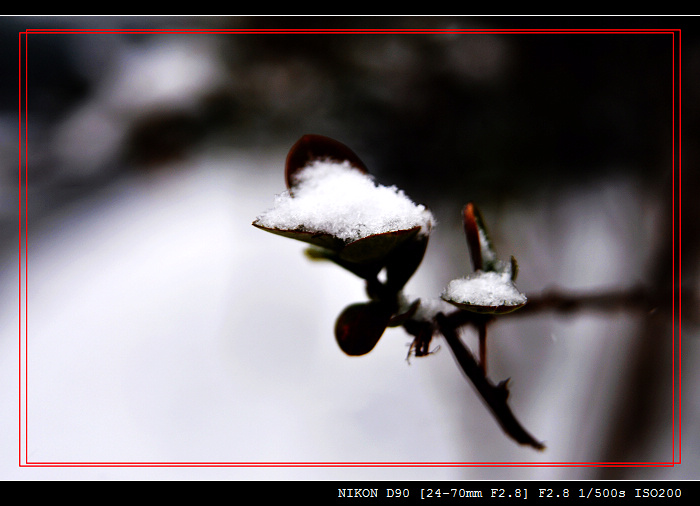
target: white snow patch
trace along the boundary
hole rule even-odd
[[[481,249],[482,260],[483,264],[498,263],[498,261],[496,257],[492,246],[489,238],[484,230],[479,226],[478,231],[479,243],[480,241]]]
[[[468,277],[454,280],[450,282],[443,292],[442,299],[454,301],[454,302],[488,307],[507,306],[517,306],[525,303],[527,299],[515,286],[511,280],[509,271],[501,273],[490,271],[478,271]]]
[[[276,196],[274,207],[257,218],[257,224],[267,228],[286,230],[301,230],[309,232],[330,234],[347,242],[352,242],[376,234],[410,229],[420,225],[422,234],[428,234],[434,217],[424,206],[415,204],[399,189],[394,186],[388,187],[376,184],[372,177],[359,171],[346,162],[340,163],[327,160],[317,160],[297,173],[293,195],[288,191]]]

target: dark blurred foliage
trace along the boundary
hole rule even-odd
[[[632,170],[645,177],[669,169],[672,86],[670,36],[610,34],[582,35],[491,34],[335,35],[221,35],[221,57],[231,71],[231,86],[211,94],[196,115],[162,111],[133,123],[125,153],[130,161],[157,161],[192,146],[215,131],[228,133],[230,143],[263,147],[278,143],[290,145],[304,133],[317,133],[335,137],[352,146],[377,174],[426,202],[452,191],[461,200],[525,195],[538,187],[591,178],[613,170]],[[12,18],[4,24],[68,27],[243,28],[433,28],[674,27],[673,18],[445,18],[441,17],[395,18],[339,18],[207,17],[203,18],[80,18],[56,19]],[[72,42],[57,36],[32,36],[31,40],[30,111],[34,125],[61,117],[90,94],[98,76],[88,76],[75,66]],[[154,37],[145,34],[117,35],[136,43]],[[7,97],[14,96],[13,81],[6,80]],[[16,35],[6,30],[3,36],[8,46]],[[11,111],[15,106],[6,98],[3,104]],[[691,36],[684,37],[687,47],[694,43]],[[425,184],[426,173],[435,184]]]
[[[276,118],[280,133],[312,131],[346,139],[369,159],[369,166],[419,198],[421,193],[435,190],[442,196],[451,191],[463,200],[491,198],[498,195],[525,195],[535,188],[589,178],[613,170],[632,170],[653,175],[669,167],[672,95],[670,38],[651,35],[534,35],[473,35],[290,35],[245,37],[238,43],[247,44],[249,58],[287,64],[292,72],[297,68],[311,68],[316,80],[312,107],[291,117]],[[538,26],[532,19],[418,19],[351,21],[353,26],[449,27],[492,28],[527,24]],[[300,26],[299,20],[251,20],[251,27]],[[329,26],[318,18],[311,23],[314,27]],[[431,180],[449,183],[425,184],[426,173]]]

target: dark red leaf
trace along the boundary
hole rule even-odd
[[[354,263],[371,263],[379,261],[383,263],[386,257],[396,250],[397,247],[415,238],[420,230],[420,225],[412,228],[375,234],[366,237],[349,243],[340,253],[340,257],[344,260]]]
[[[477,221],[479,212],[475,205],[472,203],[468,203],[463,210],[463,221],[465,233],[472,261],[473,270],[478,270],[482,269],[481,245],[479,235],[479,226]]]
[[[344,240],[327,233],[306,231],[295,229],[291,230],[266,227],[259,224],[257,220],[251,225],[265,231],[311,244],[336,253],[338,262],[342,265],[350,264],[365,265],[376,265],[378,270],[385,265],[387,257],[403,245],[411,243],[423,238],[416,238],[420,230],[419,226],[407,229],[376,234],[348,243]]]
[[[341,251],[345,246],[345,241],[330,234],[326,233],[310,232],[302,230],[291,230],[266,227],[256,221],[251,224],[262,230],[285,237],[294,239],[336,252]]]
[[[422,261],[428,244],[429,235],[414,235],[411,239],[404,242],[392,251],[386,262],[387,285],[393,292],[399,292],[413,275]]]
[[[524,306],[525,302],[514,304],[506,304],[495,306],[486,306],[471,304],[464,302],[458,302],[453,300],[443,299],[460,309],[482,314],[495,314],[497,315],[510,313]]]
[[[293,146],[288,153],[286,161],[285,176],[287,187],[291,190],[295,184],[294,174],[314,160],[330,159],[339,162],[347,161],[355,168],[363,173],[368,173],[367,168],[360,158],[349,147],[334,139],[320,135],[308,134],[300,138]]]
[[[363,355],[370,352],[378,342],[389,323],[391,316],[391,311],[386,305],[376,301],[354,304],[349,306],[341,313],[336,322],[335,331],[336,340],[341,349],[347,354],[353,356]]]

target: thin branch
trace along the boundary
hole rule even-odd
[[[619,311],[638,311],[652,313],[659,311],[669,311],[673,309],[674,294],[670,287],[666,290],[653,289],[649,287],[637,286],[630,288],[605,292],[587,293],[564,292],[553,290],[545,292],[538,296],[529,297],[526,305],[521,309],[511,314],[524,316],[531,313],[549,310],[564,313],[579,311],[608,312]],[[682,295],[684,304],[690,310],[698,300],[694,291],[686,287],[680,287],[675,294],[676,301],[680,301]]]
[[[487,378],[472,354],[461,341],[454,327],[443,313],[438,313],[436,317],[438,328],[445,338],[457,361],[463,371],[472,383],[504,431],[518,443],[531,446],[536,449],[541,450],[545,448],[544,444],[538,441],[526,431],[515,417],[507,403],[509,392],[507,386],[508,380],[495,385]]]
[[[485,377],[487,373],[487,341],[486,343],[487,334],[486,329],[487,327],[485,322],[482,322],[477,325],[478,329],[479,345],[479,365]]]
[[[438,328],[445,338],[462,370],[486,403],[505,432],[519,443],[543,449],[544,445],[533,438],[516,419],[507,404],[508,392],[507,381],[495,385],[486,377],[486,362],[485,331],[488,325],[496,316],[476,313],[459,309],[448,314],[438,313],[435,318]],[[642,287],[633,287],[628,289],[601,293],[575,294],[552,291],[528,298],[528,302],[523,308],[508,314],[510,319],[514,315],[526,316],[547,311],[552,311],[558,314],[568,314],[581,311],[599,312],[638,311],[652,313],[659,311],[670,311],[672,307],[673,293],[655,291]],[[464,325],[473,325],[479,332],[479,362],[461,341],[456,330]],[[687,289],[682,290],[684,306],[691,299],[695,304],[698,298]]]
[[[576,312],[592,312],[609,313],[621,311],[637,311],[649,314],[660,312],[668,312],[672,310],[673,295],[672,291],[660,292],[641,287],[633,287],[627,289],[598,293],[569,293],[552,290],[535,296],[528,296],[528,301],[522,308],[507,314],[508,319],[515,317],[524,317],[548,311],[563,315],[572,314]],[[478,328],[486,315],[484,315],[464,310],[458,309],[446,315],[450,324],[454,329],[469,324]],[[698,299],[690,289],[682,289],[676,295],[676,299],[680,301],[682,296],[684,316],[689,315],[687,321],[694,324],[698,323],[698,319],[690,308],[697,307]]]

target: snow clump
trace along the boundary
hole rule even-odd
[[[441,295],[444,300],[470,305],[482,307],[520,306],[527,302],[527,297],[517,289],[511,280],[510,272],[478,271],[465,278],[452,280],[447,286]]]
[[[256,224],[271,229],[300,231],[329,234],[349,243],[373,235],[421,227],[419,234],[429,234],[434,218],[424,206],[415,204],[399,189],[394,186],[388,187],[376,184],[371,176],[353,167],[346,161],[341,163],[333,160],[315,160],[294,175],[293,189],[276,196],[274,206],[257,218]]]

